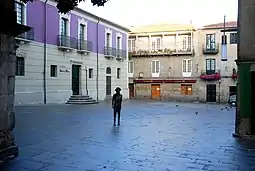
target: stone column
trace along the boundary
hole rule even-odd
[[[251,97],[252,99],[251,90],[251,67],[255,62],[255,46],[254,48],[255,42],[255,9],[254,0],[238,0],[238,31],[239,39],[237,52],[238,54],[238,58],[236,62],[238,66],[238,74],[237,93],[237,97],[236,120],[236,125],[235,132],[234,136],[241,137],[245,137],[252,134],[251,130],[251,126],[252,108],[255,106],[251,104]]]

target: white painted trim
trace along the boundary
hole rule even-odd
[[[152,77],[159,77],[160,73],[160,62],[159,60],[153,60],[151,62],[151,71]],[[157,74],[156,71],[156,62],[158,61],[159,63],[159,71]],[[155,72],[153,71],[152,70],[153,66],[152,68],[154,61],[155,63]]]
[[[116,49],[118,49],[117,45],[118,39],[120,36],[120,48],[119,49],[122,49],[122,34],[120,33],[116,33]]]
[[[64,18],[68,20],[67,23],[67,36],[70,36],[70,27],[71,23],[70,25],[71,17],[70,13],[66,14],[63,14],[59,13],[59,34],[61,34],[61,19]]]
[[[98,20],[83,14],[74,10],[73,9],[70,13],[82,18],[86,19],[84,20],[91,21],[97,23],[98,21]],[[122,33],[127,33],[127,31],[122,31],[124,30],[115,27],[111,25],[104,22],[101,22],[99,23],[106,27],[108,27]],[[56,9],[57,2],[54,2],[50,0],[46,3],[48,4],[55,7]],[[45,0],[44,0],[39,0],[42,1],[44,4]],[[34,3],[36,3],[35,1]]]
[[[77,31],[78,35],[78,39],[80,39],[80,25],[84,25],[85,27],[85,29],[84,32],[85,30],[84,35],[85,40],[87,40],[88,30],[88,25],[87,21],[86,21],[82,18],[81,20],[79,17],[78,22],[78,33]]]
[[[106,45],[107,40],[106,42],[107,38],[107,34],[110,34],[110,42],[109,43],[111,48],[112,46],[112,30],[109,28],[105,28],[105,47]]]
[[[191,77],[192,73],[192,60],[190,59],[183,59],[182,62],[182,76],[185,77]],[[188,71],[188,61],[191,61],[191,71],[190,72],[183,72],[183,61],[186,61],[186,67],[185,65],[186,71]]]

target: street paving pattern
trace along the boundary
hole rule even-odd
[[[16,141],[20,149],[20,153],[19,157],[6,163],[0,167],[0,171],[255,171],[255,143],[251,141],[235,139],[231,136],[234,131],[235,108],[229,108],[223,105],[182,103],[132,100],[127,100],[123,105],[121,126],[113,127],[112,118],[112,111],[110,103],[104,102],[94,105],[67,105],[59,104],[55,105],[21,106],[15,108],[17,121],[15,131]]]

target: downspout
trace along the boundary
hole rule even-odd
[[[96,33],[97,37],[97,59],[96,57],[97,64],[97,68],[96,83],[96,87],[97,97],[97,101],[99,101],[99,90],[98,86],[99,76],[99,19],[98,17],[97,26],[97,35]]]
[[[48,0],[45,0],[44,5],[44,62],[43,77],[43,86],[44,100],[44,104],[48,103],[47,102],[46,91],[46,57],[47,57],[46,55],[47,51],[46,53],[47,48],[46,48],[47,32],[47,4]]]

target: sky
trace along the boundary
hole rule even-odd
[[[226,21],[237,21],[237,8],[238,10],[237,0],[110,0],[106,3],[104,7],[98,7],[91,4],[90,0],[86,0],[86,2],[80,3],[79,7],[85,10],[101,17],[119,24],[128,28],[132,26],[137,26],[151,24],[155,24],[164,22],[175,24],[188,24],[192,22],[196,27],[200,27],[204,25],[222,22],[226,14]]]

